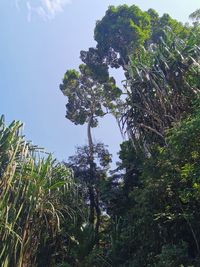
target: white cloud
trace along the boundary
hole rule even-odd
[[[28,12],[28,21],[32,21],[31,20],[33,13],[35,13],[45,20],[49,20],[54,18],[58,12],[59,13],[62,12],[67,4],[71,3],[71,0],[34,0],[30,1],[26,1],[26,5]],[[21,0],[15,0],[16,6],[17,7],[19,8],[22,4],[21,5]]]
[[[65,6],[65,5],[70,3],[70,0],[41,0],[41,8],[42,6],[48,18],[54,18],[56,14],[56,13],[61,12],[62,12]]]

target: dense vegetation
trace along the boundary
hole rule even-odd
[[[153,266],[157,267],[200,266],[200,101],[199,97],[200,83],[200,41],[199,10],[190,15],[195,21],[192,26],[184,25],[173,19],[167,13],[160,17],[153,9],[143,12],[137,7],[124,5],[117,7],[110,6],[105,15],[96,25],[94,35],[97,45],[79,53],[83,62],[77,70],[67,70],[60,88],[67,100],[65,117],[77,125],[87,124],[88,144],[78,148],[75,155],[70,157],[68,162],[59,163],[49,155],[44,153],[30,143],[26,143],[21,131],[21,124],[17,121],[6,127],[2,116],[0,123],[0,238],[0,262],[3,267],[21,266],[98,267],[132,267]],[[98,124],[98,119],[111,113],[116,119],[122,132],[126,133],[127,139],[122,144],[116,169],[111,171],[110,166],[112,158],[106,146],[102,143],[94,143],[92,131]],[[110,77],[109,68],[121,68],[126,77],[121,88],[116,84],[114,77]]]

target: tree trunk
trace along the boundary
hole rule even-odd
[[[89,153],[90,175],[90,181],[91,183],[88,188],[89,189],[90,209],[89,222],[94,225],[95,231],[95,242],[99,243],[98,242],[98,239],[100,222],[101,212],[99,204],[99,193],[98,188],[94,187],[95,181],[95,176],[96,176],[95,172],[94,153],[94,146],[92,138],[91,129],[91,125],[93,117],[93,115],[91,115],[88,122],[87,134],[88,136]],[[96,225],[95,222],[95,211],[96,213]]]
[[[90,174],[90,184],[88,188],[89,190],[90,209],[89,222],[94,225],[95,217],[95,194],[94,189],[92,183],[93,185],[94,177],[94,164],[93,147],[93,142],[91,132],[91,125],[93,117],[92,115],[91,115],[88,122],[87,133],[88,138],[89,152],[89,156]]]

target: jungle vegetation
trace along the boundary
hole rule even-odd
[[[97,21],[94,31],[94,38],[97,43],[96,47],[91,47],[86,51],[80,51],[81,64],[78,70],[67,70],[60,85],[60,90],[66,98],[66,119],[77,125],[87,125],[88,143],[77,148],[76,154],[69,157],[68,161],[60,163],[50,155],[25,140],[22,131],[22,124],[15,121],[6,127],[3,116],[0,121],[0,261],[2,267],[116,267],[200,267],[200,98],[200,36],[199,9],[189,16],[194,20],[193,24],[184,25],[166,14],[160,17],[155,10],[142,11],[136,6],[121,5],[116,7],[110,6],[101,20]],[[98,124],[99,119],[104,117],[108,114],[112,114],[126,137],[122,143],[115,169],[111,169],[112,156],[105,143],[94,143],[93,130]],[[109,68],[120,68],[126,77],[121,85],[116,84],[115,77],[110,76]]]

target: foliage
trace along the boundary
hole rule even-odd
[[[111,161],[111,156],[109,152],[106,148],[102,143],[96,143],[98,144],[94,144],[93,152],[94,158],[95,170],[98,174],[94,176],[95,179],[91,181],[90,176],[90,159],[89,155],[90,155],[89,147],[87,146],[77,147],[75,156],[70,156],[68,160],[67,165],[68,166],[74,170],[75,179],[86,184],[93,184],[98,181],[94,181],[96,179],[100,180],[101,176],[104,176],[106,172],[109,168],[109,165]]]
[[[167,245],[162,247],[162,253],[158,256],[159,260],[157,267],[165,267],[170,266],[172,267],[183,266],[186,264],[188,265],[189,264],[187,256],[187,246],[183,241],[181,244],[175,245]],[[184,265],[183,264],[184,262]]]
[[[61,255],[63,251],[57,251],[57,237],[65,220],[72,223],[73,213],[73,200],[74,184],[70,172],[64,165],[57,162],[49,155],[41,158],[38,148],[25,141],[21,131],[22,124],[19,122],[12,122],[9,127],[6,127],[2,118],[0,122],[0,181],[1,185],[0,198],[0,237],[1,241],[0,248],[0,258],[1,266],[38,266],[39,261],[41,266],[47,265],[50,266],[55,265],[56,259],[56,254]],[[47,251],[45,257],[41,254],[43,250]]]
[[[151,43],[157,43],[163,35],[163,29],[167,27],[171,28],[175,35],[185,40],[190,32],[190,27],[184,25],[172,18],[167,14],[164,14],[161,18],[155,10],[151,9],[144,13],[141,9],[134,5],[129,6],[127,5],[115,6],[110,6],[101,20],[97,21],[94,33],[94,37],[97,42],[96,48],[91,48],[87,51],[81,51],[81,59],[89,68],[91,72],[100,82],[104,83],[109,78],[108,67],[117,68],[122,67],[125,72],[125,75],[128,76],[127,67],[129,63],[129,58],[130,54],[138,54],[140,46],[145,46],[147,49]]]
[[[87,66],[82,64],[79,68],[80,69],[80,73],[74,70],[68,70],[64,76],[63,83],[59,86],[64,95],[67,96],[68,100],[66,107],[67,110],[66,117],[67,118],[76,124],[83,124],[88,121],[92,116],[92,121],[91,126],[93,127],[97,126],[97,117],[102,117],[116,106],[114,101],[121,93],[120,89],[115,85],[115,81],[111,78],[103,85],[101,84],[91,76],[90,70]]]
[[[117,58],[119,62],[119,66],[127,64],[128,59],[128,55],[132,49],[137,47],[142,44],[149,38],[150,32],[150,19],[148,14],[140,10],[137,6],[133,5],[131,6],[123,5],[118,7],[110,6],[106,12],[105,16],[101,20],[97,22],[94,33],[94,37],[98,44],[97,47],[104,55],[108,60],[109,64],[114,67],[117,67]]]
[[[200,20],[200,9],[195,10],[193,13],[190,14],[189,18],[194,20],[198,20],[196,21]]]
[[[155,11],[155,10],[150,9],[146,12],[150,15],[151,19],[151,36],[150,38],[151,42],[155,43],[159,42],[160,38],[164,36],[164,29],[166,28],[170,28],[174,34],[178,37],[182,39],[187,39],[188,35],[190,31],[190,27],[187,26],[170,17],[169,14],[163,14],[160,18],[158,15]]]
[[[191,44],[189,39],[185,41],[176,37],[170,30],[161,38],[159,43],[149,46],[151,47],[147,50],[142,46],[139,55],[132,57],[129,70],[129,78],[126,86],[128,96],[126,100],[127,104],[127,111],[123,118],[124,121],[127,125],[127,130],[135,143],[139,136],[143,144],[148,147],[148,144],[155,142],[165,143],[164,133],[167,128],[171,127],[172,123],[179,121],[182,118],[189,115],[192,110],[192,102],[198,97],[199,87],[199,72],[200,48],[195,44]]]

